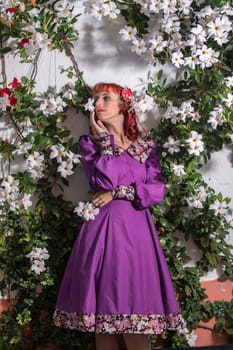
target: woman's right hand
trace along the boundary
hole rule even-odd
[[[96,122],[95,116],[95,112],[91,112],[90,115],[90,121],[91,127],[93,130],[95,134],[107,133],[107,134],[109,133],[107,129],[102,122],[103,121],[97,120]]]

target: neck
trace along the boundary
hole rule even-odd
[[[131,142],[127,137],[125,134],[123,127],[123,125],[117,124],[116,123],[112,124],[109,123],[106,127],[108,129],[109,133],[113,135],[114,136],[114,140],[115,144],[116,144],[122,147],[126,146],[127,147]]]

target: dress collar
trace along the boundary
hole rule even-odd
[[[126,152],[132,156],[133,158],[142,163],[145,162],[149,155],[153,146],[153,140],[152,140],[148,138],[146,139],[138,138],[138,139],[132,142],[130,146],[126,149],[114,144],[113,147],[113,152],[115,156],[119,156],[125,152]]]

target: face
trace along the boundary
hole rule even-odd
[[[97,116],[98,119],[104,122],[117,117],[122,113],[120,111],[121,107],[120,96],[110,91],[105,91],[107,92],[101,92],[97,94],[94,96],[95,102],[95,109]]]

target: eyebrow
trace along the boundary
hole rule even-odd
[[[101,94],[105,95],[110,93],[107,91],[105,92],[101,92],[94,95],[95,96],[100,96]]]

